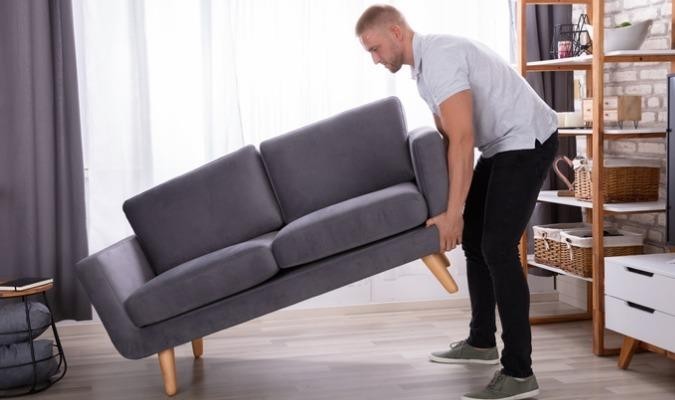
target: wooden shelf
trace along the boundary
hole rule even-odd
[[[613,51],[605,53],[605,63],[618,62],[668,62],[675,61],[675,50],[629,50]],[[575,57],[531,62],[528,62],[526,68],[529,71],[563,71],[590,70],[592,67],[592,55],[583,55]]]
[[[665,201],[657,201],[655,202],[616,203],[609,203],[604,205],[605,212],[617,214],[634,213],[649,213],[664,212],[666,207]],[[539,202],[543,202],[592,209],[593,204],[589,201],[582,201],[572,197],[562,197],[558,195],[556,190],[545,190],[540,192],[538,199]]]
[[[606,140],[638,139],[661,138],[666,137],[666,127],[655,127],[651,128],[626,129],[610,128],[605,128],[603,132]],[[560,128],[558,131],[560,135],[567,136],[588,136],[592,134],[592,129],[578,128]],[[625,124],[632,125],[632,121],[626,121]]]
[[[626,50],[606,52],[605,55],[605,63],[612,62],[671,62],[675,61],[675,50],[667,49],[663,50]]]
[[[545,60],[541,61],[528,62],[526,66],[526,71],[565,71],[586,70],[590,70],[592,66],[592,56],[588,55],[583,55],[585,56],[572,57],[560,59]]]
[[[536,4],[543,5],[547,4],[551,5],[574,4],[582,4],[589,5],[591,4],[591,0],[525,0],[525,3],[529,5],[530,4]]]
[[[582,280],[589,282],[592,282],[592,278],[588,278],[579,276],[565,271],[559,268],[551,266],[545,264],[541,264],[534,261],[534,255],[528,255],[527,257],[528,265],[530,266],[539,268],[554,272],[560,275],[570,276],[570,277]]]

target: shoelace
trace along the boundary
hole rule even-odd
[[[454,349],[464,344],[465,340],[461,340],[461,341],[454,342],[450,344],[450,348],[453,349]]]
[[[488,385],[487,384],[487,389],[493,391],[497,392],[501,390],[501,384],[505,378],[505,375],[500,372],[502,371],[497,371]]]

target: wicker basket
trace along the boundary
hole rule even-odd
[[[660,162],[655,160],[616,159],[605,159],[603,187],[604,199],[606,203],[657,201],[658,197],[660,174]],[[590,161],[575,161],[575,168],[574,191],[576,199],[588,201],[592,201],[592,166]]]
[[[587,228],[591,225],[581,222],[577,223],[563,223],[533,226],[534,248],[534,256],[535,262],[552,266],[560,267],[560,259],[563,248],[560,233],[564,230]]]
[[[592,258],[593,254],[592,243],[592,229],[581,229],[565,231],[561,233],[561,241],[563,242],[560,268],[565,271],[583,277],[592,277]],[[606,229],[606,233],[604,237],[604,257],[643,254],[643,235],[614,229]]]

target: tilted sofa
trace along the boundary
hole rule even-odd
[[[438,229],[424,226],[427,219],[446,210],[448,188],[446,144],[436,129],[423,128],[407,133],[400,101],[393,97],[374,102],[260,143],[260,152],[250,145],[148,190],[126,201],[122,207],[135,234],[77,263],[79,277],[116,349],[126,358],[137,359],[158,353],[166,394],[176,394],[174,347],[191,341],[195,358],[203,353],[202,337],[421,258],[450,293],[458,289],[447,270],[449,263],[439,249]]]

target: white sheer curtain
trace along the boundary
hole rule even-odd
[[[343,0],[326,1],[314,0],[74,0],[75,24],[87,184],[90,249],[96,251],[132,233],[120,208],[124,200],[139,192],[246,144],[257,144],[266,139],[363,103],[390,95],[400,96],[406,109],[409,128],[434,124],[431,116],[417,93],[406,66],[395,77],[380,66],[375,67],[353,33],[354,22],[371,1]],[[403,11],[412,27],[422,33],[450,33],[477,39],[487,44],[508,59],[510,49],[508,0],[411,0],[390,2]]]

